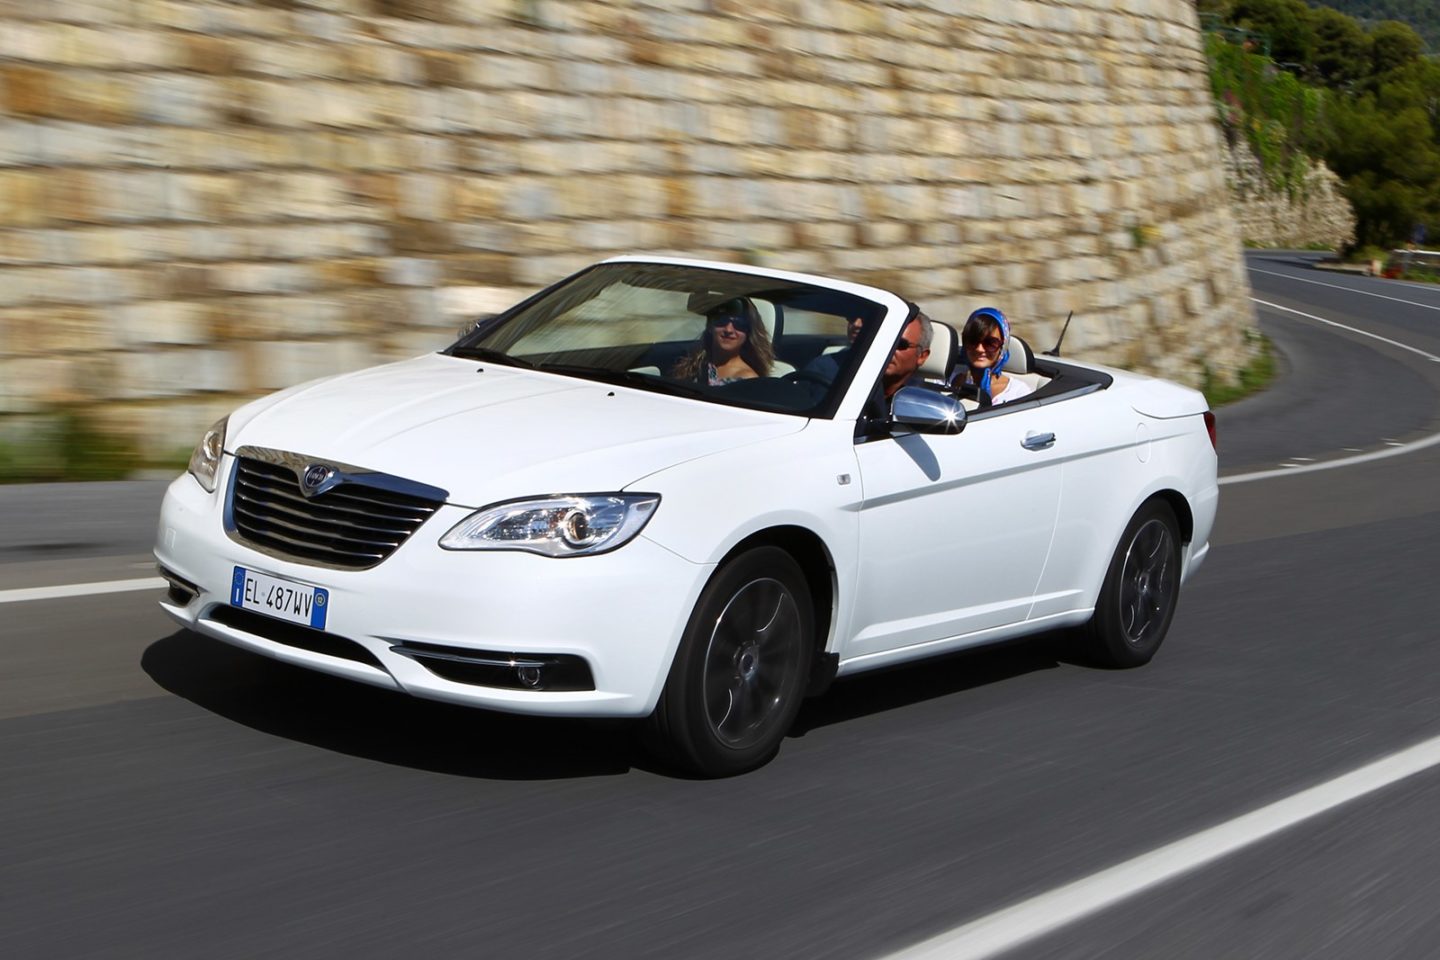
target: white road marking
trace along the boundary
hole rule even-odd
[[[159,577],[143,578],[29,588],[12,589],[0,591],[0,603],[19,602],[72,597],[76,597],[154,589],[166,586],[166,581]]]
[[[1258,842],[1292,826],[1440,764],[1440,737],[1436,737],[1269,805],[963,925],[891,955],[884,960],[981,960],[999,955]],[[1406,444],[1386,438],[1389,448],[1324,462],[1284,463],[1280,468],[1220,478],[1222,485],[1341,467],[1403,454],[1440,443],[1440,432]],[[1252,297],[1253,302],[1366,336],[1440,363],[1440,357],[1376,334]]]
[[[1380,341],[1387,344],[1423,357],[1433,362],[1440,362],[1440,357],[1423,350],[1377,334],[1321,317],[1259,299],[1251,296],[1251,301],[1270,308],[1290,313],[1324,324],[1339,328]]]
[[[1440,443],[1440,432],[1406,443],[1387,438],[1384,442],[1388,445],[1385,449],[1299,466],[1285,464],[1278,468],[1222,477],[1217,480],[1219,485],[1241,483],[1349,466],[1408,453]],[[1363,330],[1318,316],[1251,297],[1252,302],[1376,340],[1423,357],[1433,362],[1440,362],[1440,357],[1415,347]]]
[[[1289,280],[1343,290],[1362,295],[1384,299],[1433,310],[1440,310],[1440,306],[1412,301],[1345,286],[1297,277],[1289,274],[1271,271],[1250,267],[1251,271],[1258,273],[1285,278]]]
[[[1256,481],[1281,476],[1287,476],[1359,464],[1409,453],[1440,444],[1440,432],[1411,442],[1366,453],[1327,461],[1295,466],[1286,469],[1280,468],[1227,476],[1218,479],[1217,484],[1224,485]]]
[[[977,960],[992,957],[1054,931],[1349,802],[1440,765],[1440,737],[1435,737],[1281,800],[1040,895],[988,915],[889,956],[886,960]]]
[[[889,956],[888,960],[978,960],[1005,952],[1253,844],[1290,827],[1440,764],[1440,741],[1437,737],[1277,802],[984,917]],[[106,594],[159,588],[167,583],[160,577],[0,591],[0,603]],[[1246,482],[1286,474],[1339,467],[1392,456],[1440,443],[1440,433],[1417,441],[1353,457],[1304,465],[1285,463],[1280,469],[1220,478],[1219,484]],[[1253,302],[1373,338],[1440,363],[1440,357],[1376,334],[1252,297]],[[1433,309],[1438,307],[1281,274],[1273,275]]]

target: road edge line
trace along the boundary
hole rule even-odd
[[[1291,275],[1247,266],[1247,270],[1262,274],[1340,290],[1351,293],[1383,299],[1431,310],[1440,310],[1440,306],[1412,301],[1401,298],[1341,285]]]
[[[0,591],[0,604],[6,603],[98,595],[160,588],[166,586],[166,581],[159,577],[143,578],[29,588],[19,588]]]
[[[1360,464],[1413,452],[1440,443],[1440,433],[1434,433],[1415,441],[1389,448],[1332,460],[1291,467],[1274,468],[1217,478],[1217,484],[1221,486],[1313,472]],[[1407,344],[1344,324],[1250,296],[1254,303],[1358,334],[1419,355],[1433,362],[1440,362],[1440,357]]]
[[[978,919],[909,947],[886,955],[884,960],[983,960],[1035,940],[1331,810],[1440,765],[1440,737],[1433,737],[1278,801]]]

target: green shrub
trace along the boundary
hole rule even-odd
[[[1209,34],[1206,40],[1212,90],[1222,128],[1232,147],[1243,136],[1273,186],[1295,193],[1301,189],[1311,164],[1311,156],[1320,154],[1331,138],[1326,109],[1326,91],[1306,85],[1290,73],[1277,68],[1271,60],[1217,34]]]
[[[0,441],[0,483],[14,483],[71,480],[75,481],[123,479],[145,465],[130,438],[104,431],[97,424],[78,413],[65,412],[50,416],[34,429]]]
[[[1253,359],[1238,372],[1234,383],[1223,383],[1216,378],[1208,365],[1204,367],[1201,389],[1212,409],[1236,401],[1266,388],[1275,377],[1275,359],[1269,339],[1257,331],[1247,331],[1247,339],[1258,341],[1259,348]]]

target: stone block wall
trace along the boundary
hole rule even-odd
[[[618,253],[651,252],[754,262],[881,283],[956,324],[983,302],[1002,306],[1036,345],[1048,347],[1073,308],[1066,353],[1198,383],[1204,365],[1225,379],[1245,361],[1251,313],[1193,3],[1177,0],[0,0],[0,436],[57,409],[79,409],[159,452],[191,444],[201,428],[241,400],[293,382],[444,346],[464,313],[489,312],[594,260]]]
[[[1317,244],[1338,250],[1354,241],[1356,217],[1348,200],[1343,196],[1341,179],[1320,161],[1314,162],[1300,182],[1291,186],[1277,185],[1267,176],[1255,154],[1243,139],[1229,148],[1226,158],[1227,178],[1243,243],[1259,247],[1302,248]]]

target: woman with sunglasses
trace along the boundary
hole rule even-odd
[[[755,306],[748,298],[740,297],[722,303],[708,310],[700,347],[680,360],[672,372],[674,378],[712,386],[769,375],[774,359],[773,347]]]
[[[956,373],[952,386],[957,389],[965,383],[975,383],[983,404],[987,397],[990,404],[1012,401],[1033,392],[1029,384],[1003,374],[1003,366],[1009,356],[1008,347],[1010,332],[1008,320],[997,307],[981,307],[970,315],[961,333],[962,349],[962,364]]]

